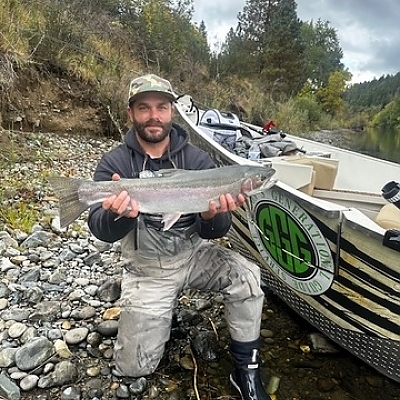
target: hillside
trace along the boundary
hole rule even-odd
[[[362,130],[372,124],[389,128],[397,127],[400,110],[397,99],[399,74],[393,77],[381,77],[379,81],[355,85],[346,91],[350,76],[342,62],[342,53],[336,31],[326,22],[307,23],[298,19],[294,2],[282,0],[275,2],[249,0],[249,7],[243,9],[241,30],[232,29],[218,51],[210,51],[205,24],[196,25],[192,20],[193,4],[191,0],[183,1],[151,0],[147,2],[128,0],[73,0],[66,2],[55,0],[3,0],[0,5],[0,128],[28,131],[86,133],[119,137],[118,125],[123,129],[126,121],[125,103],[127,86],[130,80],[142,73],[153,72],[169,79],[178,94],[189,93],[202,108],[216,108],[227,111],[241,110],[241,117],[248,122],[261,123],[272,118],[281,129],[295,133],[324,129],[337,129],[346,128]],[[253,11],[260,8],[270,16],[263,26],[260,21],[252,22]],[[304,43],[300,48],[289,47],[282,53],[281,42]],[[252,36],[252,29],[256,22],[260,24],[256,38]],[[288,37],[289,30],[281,31],[280,26],[293,26]],[[289,62],[284,65],[280,62],[283,55]],[[280,13],[285,8],[285,20]]]
[[[101,101],[98,91],[92,85],[83,82],[61,70],[46,70],[42,66],[39,70],[35,65],[16,74],[15,79],[10,97],[2,100],[1,109],[2,126],[15,131],[39,131],[53,133],[76,133],[102,135],[112,134],[112,128],[106,107]]]

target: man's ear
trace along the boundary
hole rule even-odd
[[[131,122],[133,122],[133,112],[132,108],[128,105],[127,109],[127,113]]]

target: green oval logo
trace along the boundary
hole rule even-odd
[[[287,197],[277,186],[271,189],[251,196],[252,208],[252,218],[253,222],[249,224],[254,243],[269,267],[279,278],[295,290],[311,295],[319,295],[329,289],[333,281],[335,269],[331,251],[326,241],[318,227],[307,212],[294,201]]]
[[[255,215],[255,221],[264,234],[260,237],[264,246],[276,263],[277,263],[288,273],[301,279],[306,279],[315,273],[315,269],[309,267],[309,264],[315,265],[316,261],[316,257],[312,249],[312,242],[304,232],[300,224],[292,216],[276,205],[263,202],[258,204]]]

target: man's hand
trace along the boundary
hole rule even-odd
[[[239,194],[236,202],[230,194],[221,195],[219,199],[219,208],[217,207],[217,203],[213,201],[210,201],[209,210],[201,213],[202,219],[207,220],[214,218],[217,214],[235,210],[240,207],[245,203],[245,198],[243,194]]]
[[[122,191],[118,196],[113,195],[104,200],[102,204],[103,209],[110,210],[120,216],[116,218],[124,216],[130,218],[136,218],[139,213],[138,205],[136,201],[132,200],[126,191]],[[113,181],[117,181],[121,179],[119,175],[115,173],[111,176]]]

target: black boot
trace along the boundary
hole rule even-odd
[[[238,342],[232,340],[231,347],[231,352],[234,358],[235,365],[230,376],[230,380],[233,386],[237,389],[241,396],[242,400],[271,400],[271,399],[263,387],[260,375],[258,341],[250,342]]]

